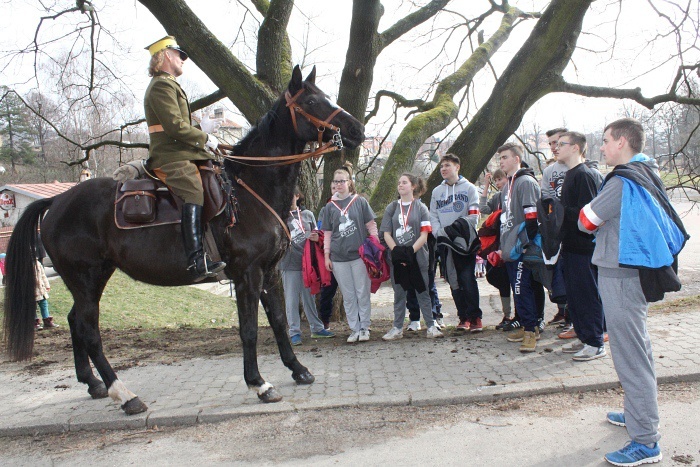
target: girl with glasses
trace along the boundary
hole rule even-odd
[[[378,238],[378,234],[375,215],[366,199],[356,194],[352,174],[352,165],[347,163],[335,172],[332,182],[336,190],[323,211],[322,219],[322,229],[324,233],[324,252],[326,268],[334,274],[342,294],[349,328],[351,333],[347,340],[348,343],[369,341],[370,337],[370,281],[365,264],[360,257],[358,250],[368,235]]]

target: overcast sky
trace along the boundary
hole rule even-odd
[[[675,37],[651,39],[671,29],[643,0],[623,0],[620,20],[615,24],[619,3],[612,0],[600,0],[595,2],[585,21],[578,48],[565,74],[568,81],[601,86],[641,87],[647,97],[666,92],[679,64],[677,59],[671,58],[677,50]],[[347,47],[352,2],[348,0],[325,2],[314,0],[298,0],[289,26],[295,62],[318,66],[320,86],[332,95],[336,95]],[[137,112],[148,80],[145,70],[149,56],[143,47],[165,35],[164,29],[142,5],[135,0],[110,2],[95,0],[103,27],[110,33],[101,36],[101,45],[117,53],[102,58],[125,74],[124,85],[133,93]],[[436,45],[423,45],[433,26],[440,28],[455,18],[442,14],[437,21],[420,27],[400,41],[389,46],[378,59],[373,90],[392,89],[410,98],[429,97],[422,94],[437,72],[448,60],[444,58],[429,65],[419,73],[415,66],[425,63]],[[41,13],[37,0],[0,0],[0,48],[5,64],[0,73],[0,83],[25,91],[38,83],[31,81],[34,57],[30,54],[8,61],[8,53],[31,44]],[[598,130],[616,116],[622,102],[616,100],[583,98],[552,93],[539,101],[526,115],[523,125],[527,130],[536,122],[543,129],[565,125],[585,132]],[[211,31],[240,58],[253,68],[257,23],[249,12],[242,29],[238,29],[246,11],[235,0],[189,0],[189,4]],[[491,62],[499,75],[528,36],[535,21],[531,20],[520,24]],[[191,96],[204,95],[216,88],[190,60],[186,65],[182,83]],[[383,30],[412,9],[411,2],[404,0],[384,0],[386,11],[379,30]],[[62,19],[45,21],[40,38],[44,40],[69,32],[77,14]],[[487,99],[495,79],[486,68],[477,77],[473,95],[478,106]],[[466,14],[479,14],[487,8],[487,2],[456,0],[450,7]],[[547,1],[515,1],[510,2],[525,11],[542,11]],[[495,31],[501,16],[497,15],[483,25],[487,38]],[[696,48],[686,52],[686,63],[700,62],[700,55]],[[385,111],[368,130],[380,132],[382,121],[389,116]],[[664,12],[678,18],[679,11],[665,3]],[[692,0],[693,20],[698,22],[698,1]],[[74,5],[74,0],[52,0],[57,4]],[[453,40],[447,51],[453,56],[457,50]],[[391,103],[385,99],[381,104],[388,111]],[[685,42],[697,40],[686,32]],[[305,57],[303,43],[310,53]],[[610,50],[615,37],[615,49]]]

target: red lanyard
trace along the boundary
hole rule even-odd
[[[399,204],[401,215],[403,218],[403,225],[404,231],[407,231],[408,223],[408,218],[410,214],[411,208],[412,210],[413,201],[409,204],[408,209],[404,217],[403,208],[403,203],[399,199]]]
[[[357,194],[353,196],[353,198],[344,209],[342,209],[334,202],[336,201],[331,200],[331,203],[340,211],[341,215],[342,216],[346,216],[347,213],[350,207],[354,202],[357,198],[358,196]]]
[[[297,211],[290,211],[290,215],[294,216],[294,212],[297,212],[298,222],[298,224],[303,233],[305,234],[306,231],[304,227],[301,215],[301,213],[300,209],[295,210]]]

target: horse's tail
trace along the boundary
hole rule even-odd
[[[4,323],[3,323],[5,347],[11,359],[16,360],[26,360],[32,358],[34,341],[36,309],[35,287],[36,283],[35,273],[37,232],[40,219],[53,202],[53,198],[37,200],[28,206],[17,223],[10,238],[6,256],[5,278],[6,282],[4,302]]]

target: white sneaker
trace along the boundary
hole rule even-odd
[[[604,346],[599,347],[595,347],[585,344],[582,350],[576,353],[572,358],[576,361],[588,361],[604,357],[607,355],[606,351]]]
[[[361,329],[359,333],[359,339],[357,339],[361,342],[369,341],[370,339],[370,331],[365,329]]]
[[[428,338],[440,338],[444,337],[444,336],[437,327],[436,325],[429,327],[426,334],[427,339]]]
[[[352,332],[348,338],[347,341],[349,343],[353,343],[358,342],[358,341],[360,337],[360,332]]]
[[[403,331],[400,329],[393,327],[392,328],[392,329],[383,336],[382,339],[386,341],[397,340],[402,338],[403,336]]]
[[[435,325],[438,329],[439,330],[443,329],[445,327],[443,318],[435,318]]]
[[[573,342],[569,344],[562,346],[562,352],[565,353],[577,353],[584,349],[585,344],[580,341],[576,341],[578,342]]]
[[[421,329],[420,321],[411,321],[406,330],[409,331],[420,331]]]

